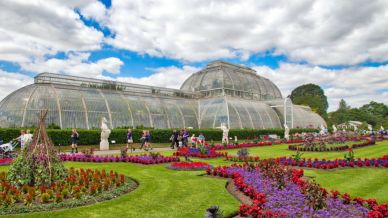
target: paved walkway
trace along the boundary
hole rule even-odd
[[[121,151],[119,150],[108,150],[104,151],[96,150],[94,151],[94,155],[110,155],[121,154]],[[176,151],[176,149],[172,149],[169,147],[164,147],[162,148],[153,148],[152,150],[148,150],[148,152],[154,152],[171,151]],[[147,152],[144,149],[140,150],[141,149],[137,149],[134,151],[128,151],[128,154],[134,154],[143,152]],[[70,154],[72,152],[65,152],[66,154]]]

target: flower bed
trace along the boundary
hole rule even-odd
[[[184,156],[188,157],[207,158],[213,158],[222,157],[226,155],[226,153],[220,152],[216,152],[215,149],[208,147],[204,146],[200,148],[184,147],[182,147],[177,149],[177,152],[174,153],[174,156]]]
[[[288,148],[289,150],[300,151],[304,151],[308,152],[310,151],[315,152],[319,152],[338,151],[344,151],[350,148],[350,147],[354,149],[357,148],[359,148],[376,144],[374,140],[367,139],[365,142],[351,145],[352,146],[346,145],[342,145],[331,147],[326,147],[322,148],[318,147],[306,147],[301,144],[299,145],[289,145]]]
[[[218,144],[210,147],[216,150],[222,150],[233,149],[242,148],[255,147],[268,146],[280,144],[286,144],[303,143],[303,140],[296,139],[294,140],[290,140],[286,141],[282,140],[277,140],[272,142],[270,141],[252,142],[246,142],[238,144],[230,144],[226,145]]]
[[[285,157],[277,158],[277,160],[280,164],[288,166],[294,166],[311,168],[322,169],[331,169],[345,167],[388,167],[388,155],[378,158],[370,158],[372,159],[367,158],[363,159],[359,158],[355,160],[351,161],[346,160],[344,159],[326,160],[324,159],[320,160],[316,159],[312,160],[311,158],[307,159],[303,158],[301,160],[297,161],[292,158],[288,157],[290,158]]]
[[[343,159],[328,160],[324,159],[321,160],[308,158],[302,158],[298,161],[291,157],[283,157],[275,158],[276,161],[282,165],[291,166],[303,167],[321,169],[332,169],[344,167],[388,167],[388,155],[384,155],[383,157],[377,158],[367,158],[363,159],[359,158],[355,160],[350,161]],[[261,161],[259,157],[255,156],[241,157],[228,155],[226,158],[227,161],[240,162],[257,162]]]
[[[68,172],[67,178],[61,181],[57,181],[50,186],[41,186],[37,187],[25,185],[18,187],[11,185],[8,181],[4,172],[0,173],[0,214],[26,213],[38,211],[75,207],[94,203],[111,199],[135,189],[139,185],[135,181],[113,171],[107,172],[105,170],[77,169],[71,168]]]
[[[173,162],[175,163],[171,163],[168,168],[170,169],[177,170],[186,170],[190,171],[201,170],[206,170],[210,168],[213,168],[213,166],[207,163],[201,162]]]
[[[330,195],[328,191],[317,184],[303,179],[303,170],[299,169],[289,169],[282,166],[274,160],[265,160],[253,167],[237,165],[218,167],[206,170],[208,175],[219,176],[227,178],[232,178],[236,187],[243,193],[251,198],[253,204],[241,204],[239,212],[240,216],[245,217],[323,217],[383,217],[387,215],[388,211],[388,204],[378,205],[375,199],[367,199],[357,198],[351,199],[348,193],[342,195],[337,191],[331,191]]]
[[[8,165],[12,163],[13,159],[11,158],[2,158],[4,159],[0,159],[0,166],[3,165]]]
[[[180,162],[179,157],[173,156],[168,157],[160,155],[136,155],[123,157],[119,156],[101,156],[95,155],[73,154],[60,154],[60,157],[62,161],[67,161],[88,162],[104,163],[109,162],[127,162],[143,164],[147,165],[174,162]]]

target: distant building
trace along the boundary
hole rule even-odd
[[[349,122],[342,123],[338,125],[337,124],[337,128],[344,129],[354,129],[354,127],[355,127],[359,128],[363,123],[359,121],[347,121]]]
[[[308,107],[304,106],[294,105],[289,98],[283,99],[280,91],[276,85],[268,79],[258,75],[253,69],[220,61],[210,62],[204,69],[190,76],[183,84],[180,89],[173,89],[112,81],[45,73],[37,75],[33,84],[24,87],[12,93],[0,102],[0,127],[24,127],[36,125],[40,110],[49,109],[47,123],[56,125],[62,128],[99,128],[101,117],[106,117],[111,128],[127,126],[139,126],[159,128],[178,128],[182,127],[205,128],[215,128],[225,123],[231,128],[254,128],[258,129],[271,128],[283,128],[283,124],[287,124],[290,128],[303,127],[318,128],[321,124],[326,126],[325,121]]]

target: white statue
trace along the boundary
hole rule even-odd
[[[286,125],[288,124],[284,124],[284,130],[285,128],[284,134],[284,138],[287,140],[289,140],[290,136],[289,135],[290,130],[288,126]]]
[[[229,141],[229,137],[228,136],[229,130],[225,123],[222,123],[220,129],[221,127],[222,132],[223,130],[222,143],[227,143],[228,145]]]
[[[337,131],[337,129],[335,125],[333,123],[332,127],[333,129],[333,133],[336,133]]]
[[[352,126],[354,127],[354,131],[357,131],[358,129],[356,125]]]
[[[237,136],[234,136],[234,142],[237,143],[238,141],[238,140]]]
[[[385,130],[383,126],[381,126],[380,129],[382,131],[384,131]]]
[[[371,131],[373,130],[372,125],[368,124],[368,130]]]
[[[109,150],[109,143],[108,139],[111,132],[111,131],[108,127],[106,118],[104,116],[101,121],[101,137],[100,146],[100,150]]]
[[[320,127],[321,131],[320,129],[320,134],[322,135],[326,133],[326,129],[325,128],[321,123]]]

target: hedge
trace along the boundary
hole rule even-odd
[[[252,139],[256,136],[261,136],[271,134],[276,134],[283,137],[284,129],[231,129],[229,133],[229,137],[237,136],[239,140],[244,140],[248,138]],[[71,141],[71,129],[47,129],[48,134],[55,145],[70,145]],[[95,145],[100,143],[100,130],[87,130],[79,129],[78,132],[80,136],[79,145]],[[218,129],[189,129],[190,137],[193,133],[197,136],[201,133],[203,133],[207,141],[220,141],[222,137],[222,130]],[[167,143],[172,133],[172,129],[151,129],[150,131],[152,136],[151,141],[157,143]],[[20,135],[20,128],[0,128],[0,138],[4,143],[16,138]],[[111,134],[109,140],[115,140],[119,144],[124,144],[126,141],[126,135],[127,129],[113,129]],[[142,129],[133,129],[133,138],[135,143],[140,141],[141,133]],[[290,129],[291,134],[299,132],[319,132],[315,129]]]

